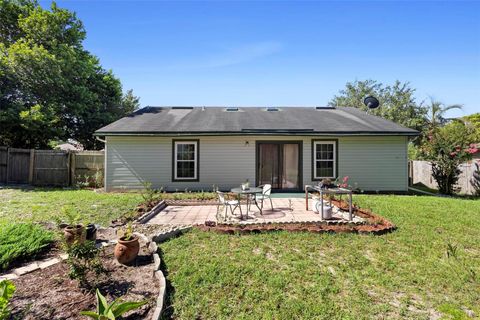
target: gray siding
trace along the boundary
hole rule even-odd
[[[111,136],[107,138],[106,155],[106,190],[118,189],[141,188],[143,181],[149,181],[156,187],[164,187],[170,190],[183,190],[187,188],[191,190],[211,190],[214,184],[224,190],[237,186],[247,179],[255,184],[255,142],[262,140],[290,140],[303,142],[303,184],[313,184],[311,171],[312,167],[312,140],[326,137],[270,136],[223,136],[191,137],[199,140],[199,182],[172,182],[172,143],[173,137],[150,137],[130,136],[126,137]],[[407,190],[407,137],[338,137],[338,176],[349,175],[351,184],[356,183],[360,189],[378,191],[394,190],[403,191]]]

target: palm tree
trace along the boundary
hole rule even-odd
[[[428,126],[430,130],[434,130],[443,125],[451,119],[445,118],[445,113],[450,110],[455,109],[461,109],[464,107],[460,104],[446,105],[441,102],[437,101],[430,97],[430,104],[427,108],[428,112],[427,113],[427,120]]]

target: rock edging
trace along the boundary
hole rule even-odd
[[[154,264],[154,275],[158,282],[159,288],[159,293],[156,302],[157,304],[152,317],[151,320],[158,320],[161,318],[164,307],[166,296],[166,279],[164,274],[161,269],[161,259],[158,253],[158,243],[163,242],[171,238],[175,237],[188,230],[191,229],[191,226],[185,226],[183,227],[174,227],[170,229],[161,232],[156,235],[152,236],[148,248],[153,254]]]
[[[157,204],[149,211],[144,214],[138,218],[137,217],[136,222],[140,224],[144,224],[146,223],[154,217],[160,212],[167,206],[167,204],[164,199]]]

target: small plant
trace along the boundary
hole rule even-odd
[[[10,315],[9,306],[10,299],[11,299],[16,289],[16,288],[12,281],[8,280],[2,280],[4,281],[0,281],[0,320],[4,320],[9,319]]]
[[[68,276],[72,279],[76,279],[79,283],[80,287],[86,288],[90,288],[94,287],[89,281],[88,277],[93,274],[97,277],[101,274],[106,272],[106,271],[101,262],[99,255],[100,251],[96,246],[94,241],[86,241],[82,243],[76,242],[66,247],[66,253],[69,255],[66,261],[69,266],[69,271]]]
[[[152,188],[152,184],[149,182],[144,182],[143,184],[144,188],[142,194],[143,202],[146,207],[149,208],[153,207],[158,199],[159,199],[158,190]]]
[[[99,188],[103,187],[104,183],[104,179],[102,171],[99,170],[98,172],[97,170],[93,177],[93,187],[95,188]]]
[[[446,251],[447,258],[452,260],[455,264],[456,265],[465,272],[468,280],[475,283],[478,282],[478,276],[476,270],[470,264],[466,262],[464,258],[461,257],[460,252],[460,251],[457,245],[453,244],[454,243],[447,242]]]
[[[132,224],[133,223],[129,222],[126,227],[123,233],[122,239],[128,241],[132,240],[133,238],[133,229]]]
[[[109,305],[104,295],[102,295],[97,288],[96,293],[97,307],[96,312],[92,311],[83,311],[79,313],[82,315],[87,316],[93,319],[100,320],[115,320],[124,314],[130,311],[138,308],[146,304],[146,301],[134,302],[126,302],[120,303],[118,299],[115,300]]]
[[[65,221],[68,225],[68,226],[73,227],[79,224],[81,219],[81,217],[79,213],[74,207],[70,206],[64,206],[63,208],[62,206],[62,211]]]
[[[86,174],[82,176],[80,175],[76,176],[76,187],[79,188],[100,188],[103,186],[104,182],[103,178],[103,174],[101,170],[97,170],[94,175],[88,175]]]

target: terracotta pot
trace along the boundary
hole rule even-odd
[[[73,226],[68,226],[64,228],[64,234],[67,245],[70,245],[76,242],[79,243],[83,243],[86,239],[86,234],[84,226],[80,224]]]
[[[125,240],[125,237],[121,237],[118,241],[115,247],[114,255],[118,262],[122,264],[129,264],[135,260],[139,252],[140,245],[139,244],[138,237],[132,235],[131,240]]]

